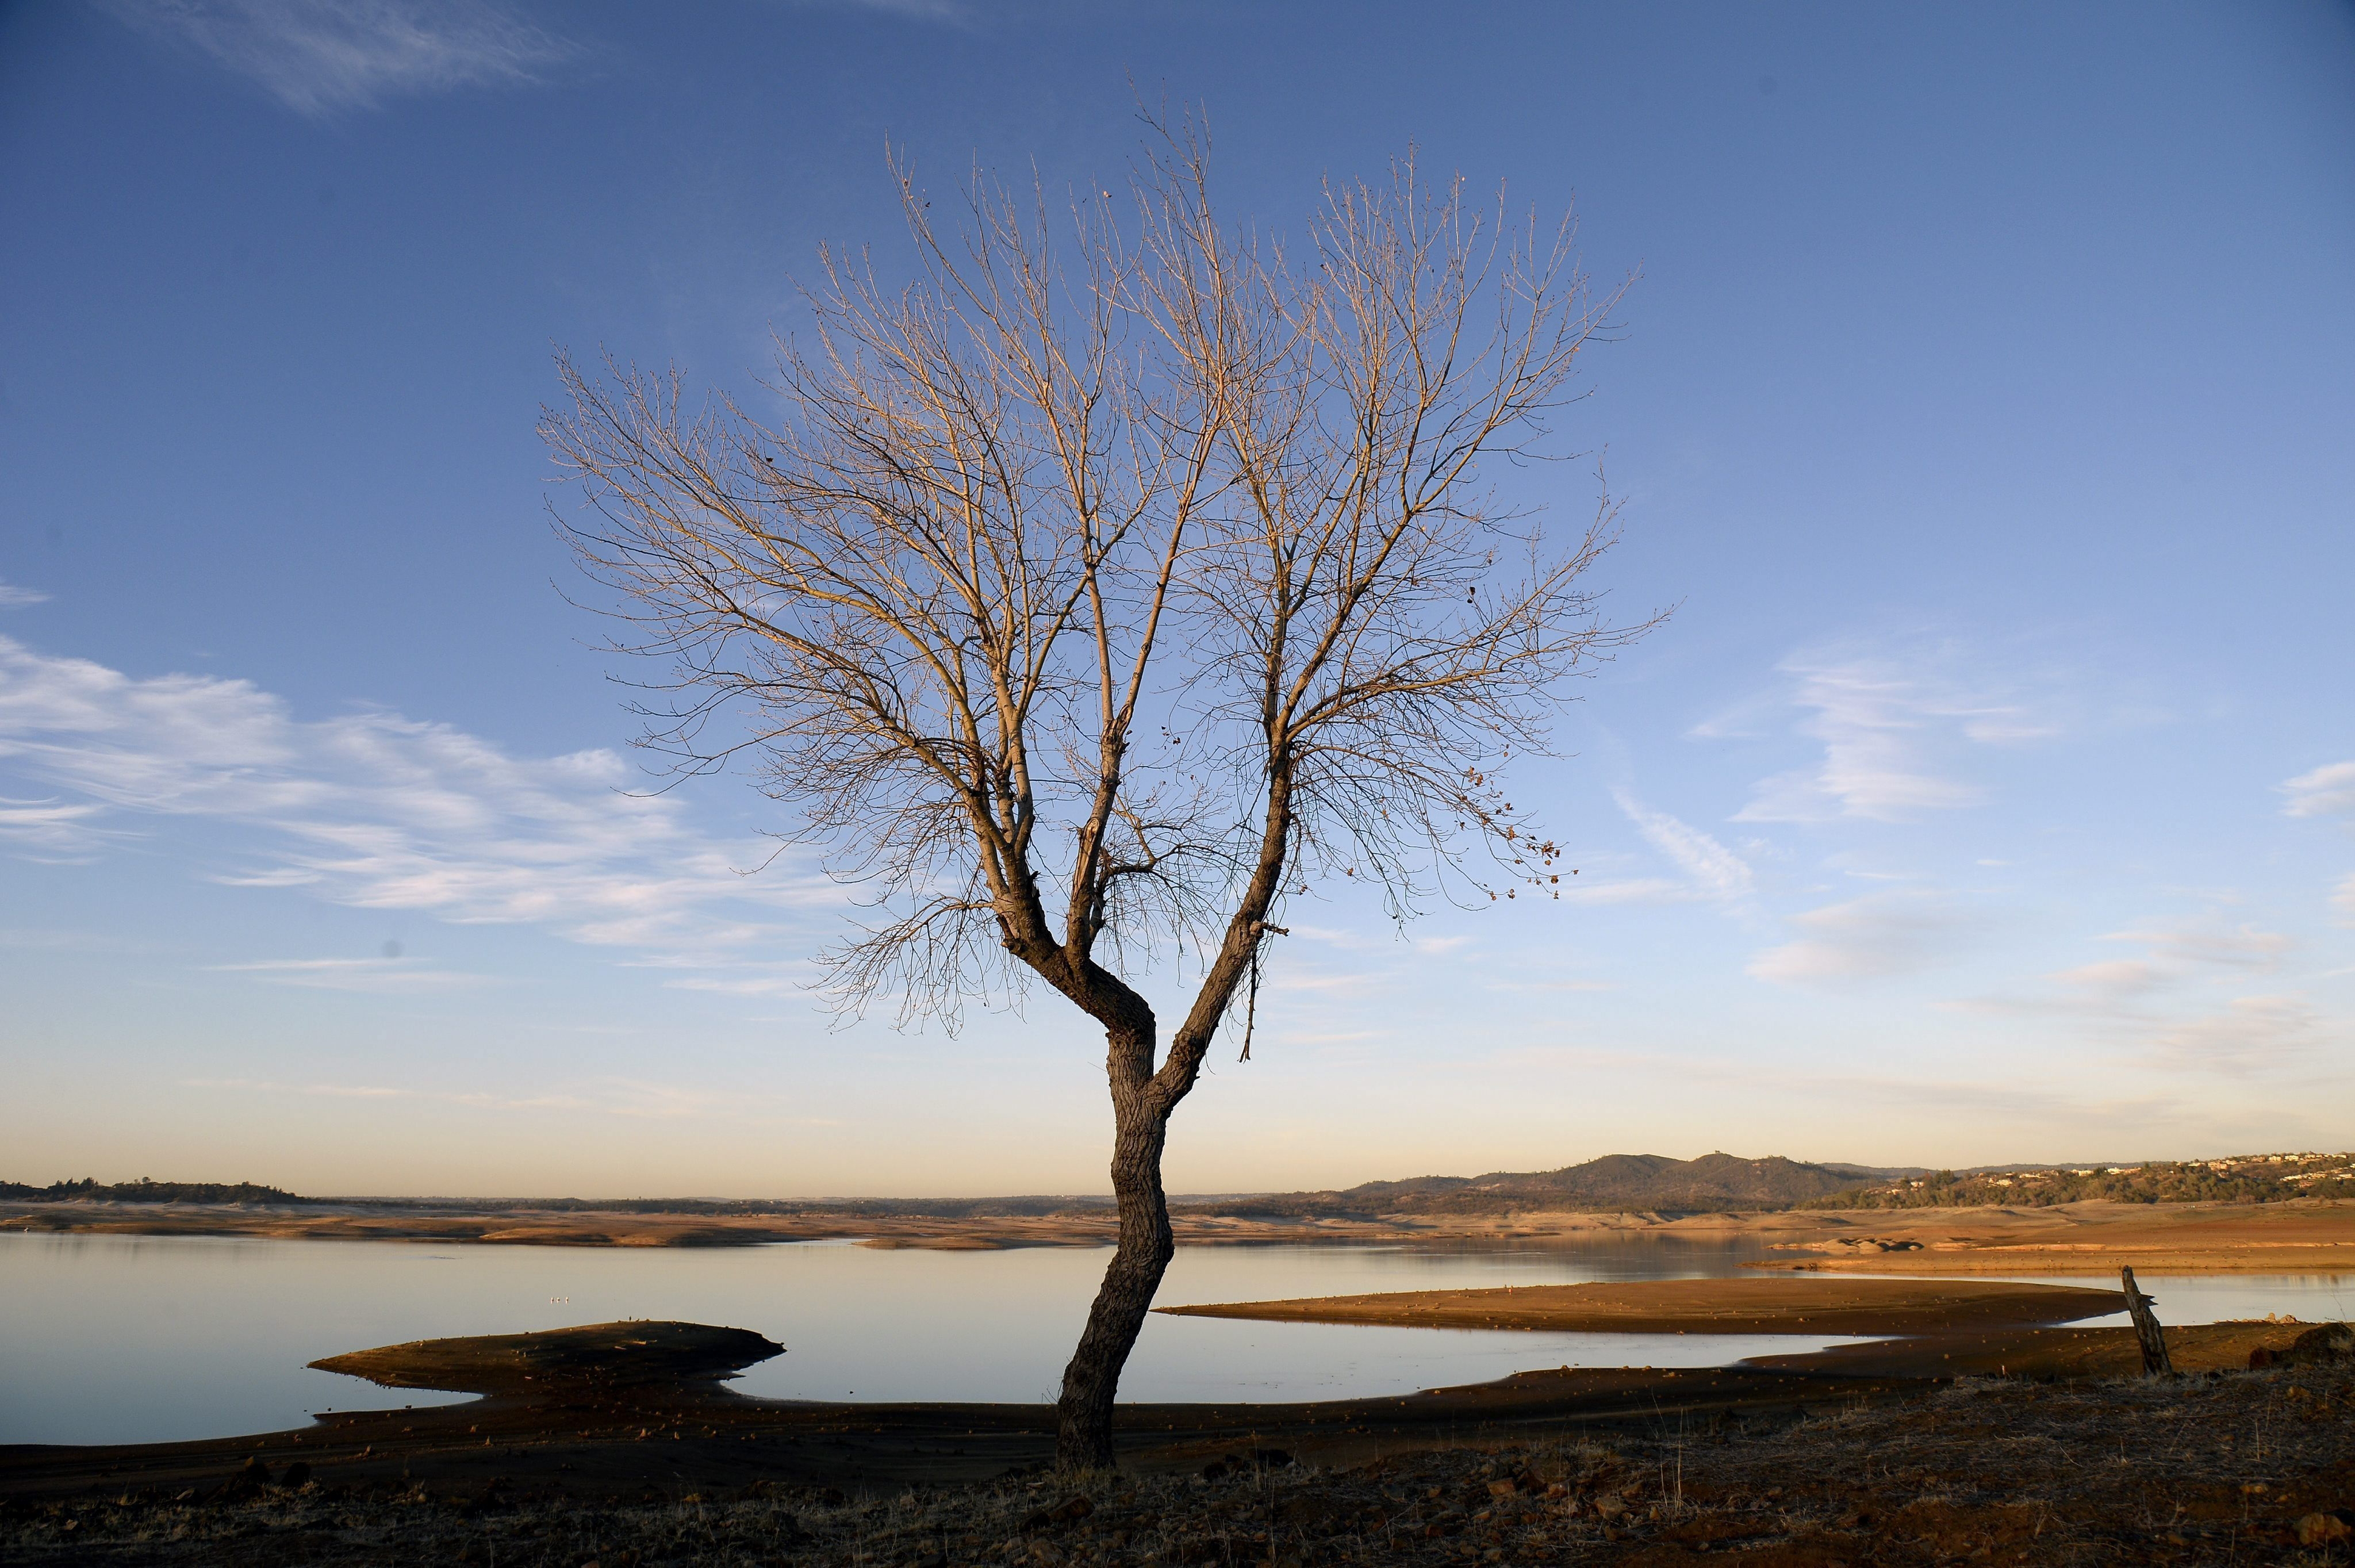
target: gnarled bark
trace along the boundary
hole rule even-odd
[[[1111,1167],[1119,1220],[1118,1242],[1080,1341],[1067,1367],[1059,1401],[1058,1466],[1066,1469],[1103,1469],[1113,1466],[1113,1414],[1121,1371],[1140,1332],[1175,1248],[1160,1168],[1168,1116],[1135,1093],[1115,1089],[1115,1144]]]

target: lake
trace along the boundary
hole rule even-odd
[[[14,1234],[0,1237],[0,1444],[163,1441],[287,1429],[322,1410],[450,1403],[465,1396],[389,1390],[303,1365],[320,1356],[417,1339],[515,1332],[625,1318],[670,1318],[754,1328],[789,1350],[733,1384],[757,1397],[873,1400],[1050,1401],[1109,1253],[1095,1248],[941,1253],[818,1243],[717,1249],[568,1248],[359,1242]],[[1551,1366],[1699,1366],[1842,1342],[1816,1337],[1556,1334],[1253,1322],[1154,1316],[1122,1381],[1123,1398],[1142,1401],[1300,1401],[1404,1392]],[[1616,1235],[1574,1245],[1181,1247],[1158,1298],[1167,1305],[1401,1290],[1735,1275],[1761,1243]],[[2169,1324],[2291,1313],[2308,1320],[2347,1317],[2350,1276],[2198,1276],[2142,1279]]]

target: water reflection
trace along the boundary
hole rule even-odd
[[[152,1442],[284,1428],[322,1409],[444,1402],[444,1396],[389,1391],[303,1367],[317,1356],[413,1339],[513,1332],[629,1317],[686,1319],[750,1328],[787,1344],[790,1353],[750,1371],[736,1386],[765,1397],[1025,1401],[1050,1398],[1107,1257],[1101,1250],[1029,1249],[996,1253],[879,1251],[840,1243],[691,1250],[432,1246],[390,1243],[21,1235],[0,1236],[0,1442]],[[1125,1399],[1290,1401],[1405,1392],[1555,1365],[1700,1365],[1832,1342],[1799,1337],[1594,1336],[1263,1323],[1155,1316],[1143,1334],[1122,1389]],[[1735,1275],[1759,1243],[1617,1235],[1582,1243],[1182,1248],[1160,1297],[1172,1304],[1487,1285]],[[2290,1312],[2309,1319],[2346,1315],[2342,1276],[2147,1278],[2169,1323]]]

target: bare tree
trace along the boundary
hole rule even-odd
[[[615,645],[668,661],[647,737],[691,773],[743,753],[836,876],[860,887],[869,916],[829,956],[837,1005],[954,1024],[969,1000],[998,1005],[1041,980],[1105,1030],[1119,1243],[1061,1387],[1059,1456],[1066,1467],[1109,1466],[1115,1385],[1175,1247],[1160,1172],[1167,1129],[1291,898],[1327,878],[1369,884],[1399,920],[1429,901],[1559,896],[1556,853],[1496,779],[1508,759],[1540,752],[1565,677],[1656,624],[1608,624],[1585,576],[1613,535],[1610,504],[1562,536],[1500,504],[1479,478],[1482,461],[1539,454],[1549,414],[1572,400],[1572,366],[1618,296],[1596,300],[1575,268],[1568,222],[1547,229],[1419,183],[1411,160],[1381,183],[1328,187],[1295,249],[1220,226],[1212,214],[1202,137],[1187,125],[1157,127],[1118,202],[1107,191],[1059,218],[975,175],[958,233],[937,231],[907,166],[893,163],[922,270],[906,287],[887,287],[864,258],[823,252],[811,347],[782,346],[771,402],[690,400],[679,376],[560,366],[570,403],[543,431],[590,503],[561,526],[636,630]],[[1158,964],[1194,985],[1192,1003],[1168,1035],[1136,986]]]

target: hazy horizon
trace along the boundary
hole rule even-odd
[[[1550,214],[1574,200],[1596,282],[1642,274],[1559,426],[1573,464],[1494,471],[1508,498],[1583,519],[1602,462],[1627,532],[1596,576],[1631,616],[1674,604],[1675,619],[1581,688],[1549,760],[1509,777],[1580,871],[1561,901],[1432,913],[1397,933],[1348,889],[1302,901],[1273,950],[1250,1063],[1228,1044],[1171,1126],[1167,1184],[1196,1194],[1334,1189],[1401,1175],[1549,1169],[1613,1152],[1764,1147],[1812,1162],[1966,1168],[2103,1146],[2160,1159],[2337,1146],[2355,1112],[2355,12],[2327,6],[1764,8],[1320,6],[809,2],[668,13],[512,3],[280,8],[114,0],[0,12],[0,1139],[24,1179],[249,1179],[302,1192],[971,1197],[1099,1190],[1109,1137],[1100,1036],[1051,994],[951,1038],[831,1020],[805,987],[852,906],[794,850],[757,873],[779,821],[741,773],[652,795],[570,559],[548,525],[550,463],[534,431],[557,347],[682,368],[689,386],[753,396],[821,241],[868,245],[889,279],[905,264],[886,138],[945,194],[975,161],[1053,191],[1115,188],[1137,142],[1134,90],[1206,108],[1227,221],[1294,230],[1326,176],[1377,175],[1400,154]]]

